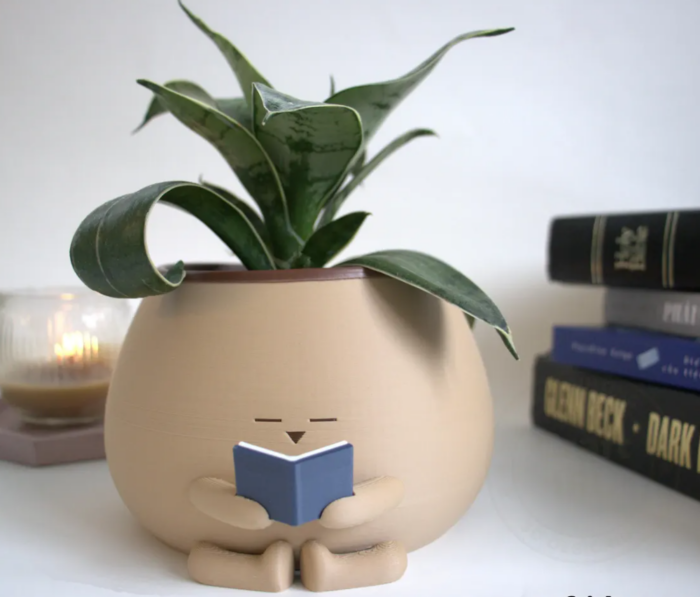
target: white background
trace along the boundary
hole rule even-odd
[[[544,525],[574,539],[602,521],[595,511],[612,493],[620,498],[615,507],[602,506],[611,523],[662,539],[657,549],[617,566],[605,551],[603,568],[575,568],[577,577],[592,579],[577,586],[588,595],[624,587],[637,578],[635,595],[653,594],[675,577],[676,595],[695,594],[679,545],[689,541],[698,556],[699,527],[663,519],[681,512],[700,520],[697,504],[525,428],[533,354],[547,349],[551,323],[600,321],[600,290],[551,286],[546,282],[546,237],[549,220],[555,215],[699,206],[700,86],[698,82],[700,1],[694,0],[430,0],[282,1],[190,0],[189,7],[240,47],[275,87],[304,99],[325,99],[332,73],[339,88],[396,77],[408,71],[454,35],[473,29],[515,25],[516,32],[498,38],[469,41],[454,48],[421,87],[393,114],[372,144],[374,151],[411,127],[433,127],[441,137],[416,140],[381,166],[346,205],[373,212],[346,255],[388,248],[409,248],[429,252],[457,266],[490,293],[510,321],[524,360],[513,363],[492,331],[481,325],[477,331],[492,382],[501,440],[497,441],[492,493],[517,478],[533,509],[583,519],[570,529],[565,522]],[[77,283],[68,260],[69,241],[80,220],[98,204],[156,181],[205,178],[237,191],[241,189],[217,152],[169,116],[163,116],[133,137],[129,133],[139,122],[151,97],[133,81],[141,76],[161,83],[174,78],[194,79],[216,96],[239,96],[238,85],[217,50],[182,14],[174,0],[0,0],[0,288]],[[561,596],[577,587],[556,580],[567,573],[561,546],[538,549],[537,544],[553,540],[547,535],[520,541],[521,551],[502,552],[498,537],[522,537],[507,524],[515,505],[499,508],[486,491],[461,527],[493,538],[494,551],[482,553],[465,537],[465,567],[474,553],[479,566],[509,552],[509,576],[485,577],[472,594],[507,595],[496,588],[513,585],[513,595],[543,595],[550,581]],[[150,223],[149,246],[156,261],[229,259],[224,248],[200,223],[162,207]],[[659,557],[672,550],[675,569],[653,585]],[[21,482],[48,483],[12,467],[1,470]],[[86,484],[91,465],[71,470]],[[629,502],[641,502],[639,518],[631,518]],[[528,569],[541,571],[535,584],[525,582]],[[520,472],[497,477],[500,465]],[[518,454],[529,454],[533,460],[517,465]],[[104,492],[114,492],[105,477]],[[647,506],[658,498],[665,506]],[[643,542],[629,539],[637,551]],[[682,538],[667,530],[675,525]]]

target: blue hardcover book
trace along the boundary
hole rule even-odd
[[[325,507],[335,500],[353,495],[353,446],[344,441],[296,456],[290,456],[243,442],[236,445],[233,450],[237,494],[255,501],[265,507],[271,519],[294,526],[318,519]]]
[[[690,339],[612,327],[575,327],[555,326],[551,359],[557,362],[671,386],[700,391],[700,342]]]

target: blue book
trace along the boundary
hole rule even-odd
[[[271,519],[293,526],[297,526],[320,518],[322,512],[332,501],[353,495],[353,446],[344,441],[296,456],[290,456],[240,441],[233,449],[237,494],[255,501],[265,507]]]
[[[700,391],[700,342],[685,338],[613,327],[575,327],[555,326],[551,359],[557,362],[666,385]]]

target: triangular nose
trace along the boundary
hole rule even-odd
[[[287,431],[286,433],[295,444],[297,444],[305,434],[305,431]]]

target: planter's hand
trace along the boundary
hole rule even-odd
[[[322,526],[331,529],[340,529],[354,527],[374,520],[394,508],[401,502],[404,492],[404,485],[399,479],[392,477],[378,477],[354,486],[354,496],[342,498],[331,503],[323,511],[319,521]]]
[[[236,495],[236,489],[234,485],[221,479],[210,477],[201,477],[190,484],[188,493],[190,501],[199,511],[210,517],[239,528],[250,530],[259,530],[267,527],[273,523],[263,506],[252,500]]]

